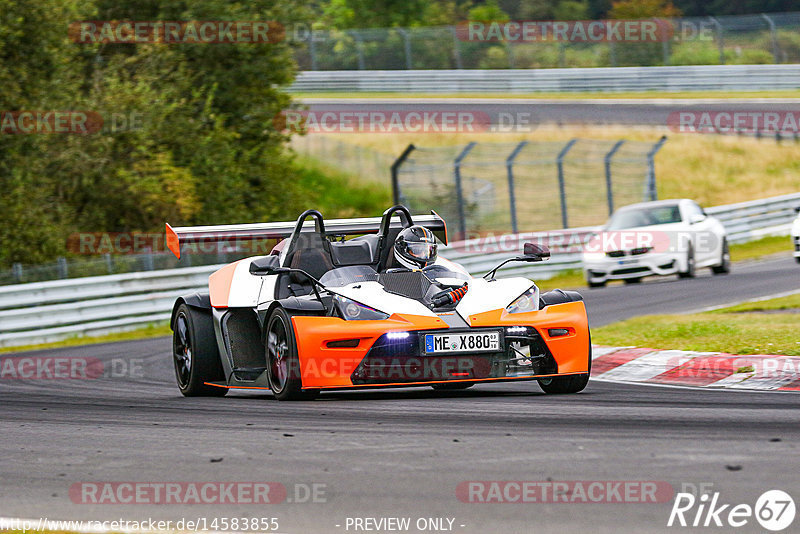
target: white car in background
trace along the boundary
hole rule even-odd
[[[791,233],[792,240],[794,247],[794,252],[793,254],[797,262],[800,263],[800,207],[796,208],[798,215],[794,221],[792,226]]]
[[[627,283],[639,283],[645,276],[677,274],[680,278],[693,278],[698,268],[710,268],[714,274],[726,274],[730,272],[730,257],[726,232],[722,224],[715,218],[708,215],[695,201],[688,199],[675,199],[640,203],[627,206],[615,211],[605,226],[590,238],[585,246],[583,254],[583,271],[589,287],[600,287],[613,280],[623,280]]]

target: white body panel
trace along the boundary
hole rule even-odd
[[[792,241],[794,249],[793,255],[800,263],[800,216],[799,214],[793,223],[791,231]]]
[[[262,284],[264,277],[254,276],[249,273],[249,269],[251,261],[264,256],[257,256],[245,260],[238,263],[231,281],[230,289],[228,299],[228,307],[253,307],[257,306],[261,292]]]

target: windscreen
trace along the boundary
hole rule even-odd
[[[336,268],[325,273],[320,279],[320,283],[327,287],[342,287],[354,283],[373,281],[378,281],[378,273],[369,266],[349,266]]]
[[[614,214],[608,224],[607,230],[618,230],[630,228],[675,223],[681,222],[680,210],[678,205],[631,209],[620,211]]]

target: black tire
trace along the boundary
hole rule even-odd
[[[721,261],[719,265],[711,268],[713,274],[729,274],[731,271],[731,266],[730,253],[728,243],[726,239],[723,239],[722,251],[721,256]]]
[[[451,391],[464,390],[469,388],[475,385],[474,383],[466,382],[457,382],[453,383],[449,383],[435,384],[431,386],[434,390],[441,391]]]
[[[222,397],[227,393],[229,388],[205,385],[206,382],[224,382],[225,378],[215,337],[211,314],[181,303],[176,313],[173,325],[173,361],[178,385],[182,394],[187,397],[200,396]]]
[[[290,315],[282,307],[276,307],[268,318],[265,343],[267,370],[269,386],[276,399],[282,401],[305,400],[311,400],[318,395],[319,390],[303,390],[301,373],[298,356],[296,338]]]
[[[696,265],[695,261],[694,252],[692,245],[690,243],[687,253],[687,270],[683,272],[678,273],[679,278],[687,279],[690,278],[694,278],[696,275]]]
[[[624,283],[627,285],[634,284],[638,284],[642,282],[642,278],[627,278],[629,279],[624,279]]]
[[[800,263],[800,256],[796,257],[795,258],[796,262],[799,263]]]
[[[541,389],[548,394],[568,394],[577,393],[583,390],[589,382],[591,372],[592,358],[592,350],[591,337],[590,335],[588,354],[588,373],[563,377],[557,377],[546,379],[539,379],[538,382]]]
[[[589,288],[598,288],[605,287],[606,283],[605,281],[601,282],[594,282],[587,280],[587,284]]]

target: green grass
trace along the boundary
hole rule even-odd
[[[732,307],[699,314],[642,316],[591,330],[594,343],[611,346],[638,346],[659,349],[724,352],[735,354],[770,354],[800,356],[800,343],[797,333],[800,329],[800,313],[756,313],[761,310],[780,309],[791,309],[800,307],[800,294],[758,302],[745,303]]]
[[[720,99],[739,98],[800,98],[800,91],[794,90],[784,90],[780,91],[701,91],[667,92],[650,91],[638,92],[595,92],[575,93],[553,92],[518,93],[417,93],[383,92],[305,92],[291,93],[295,99],[312,98],[337,98],[346,99],[369,98],[488,98],[507,99],[522,98],[567,100],[594,99],[662,99],[666,98],[679,99],[712,98]]]
[[[792,249],[792,244],[789,236],[769,236],[750,242],[730,245],[731,261],[736,261],[751,260],[774,254],[784,253],[789,254]]]
[[[27,345],[11,347],[4,347],[0,348],[0,354],[4,354],[36,350],[78,346],[111,342],[135,340],[167,336],[172,334],[167,321],[162,323],[155,323],[142,328],[137,329],[124,332],[115,333],[92,337],[73,337],[60,341],[42,344]]]
[[[305,193],[305,203],[310,206],[322,212],[326,217],[346,218],[360,216],[378,216],[391,204],[392,200],[390,186],[364,182],[324,164],[312,158],[304,156],[298,156],[295,163],[296,177]]]

